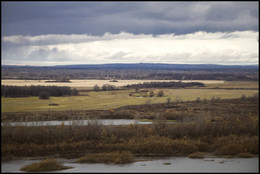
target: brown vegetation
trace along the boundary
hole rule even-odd
[[[52,159],[52,158],[50,159],[46,159],[38,163],[36,162],[37,163],[33,163],[29,165],[27,165],[25,166],[20,169],[21,171],[32,172],[42,172],[51,171],[62,170],[71,168],[72,167],[67,167],[62,165],[58,163],[56,159]]]
[[[259,121],[258,96],[249,98],[228,100],[218,100],[203,102],[170,103],[145,105],[139,106],[130,106],[108,111],[104,117],[114,117],[119,118],[124,116],[124,114],[135,117],[155,119],[154,124],[148,125],[140,125],[136,124],[113,126],[105,126],[94,123],[83,126],[78,125],[38,126],[30,127],[22,126],[2,126],[1,148],[2,154],[2,158],[17,156],[35,156],[59,154],[63,156],[75,156],[80,157],[84,153],[107,153],[119,151],[127,151],[133,154],[141,154],[146,155],[150,154],[165,155],[189,155],[195,152],[213,153],[216,155],[246,156],[259,154]],[[175,124],[169,124],[165,121],[171,119],[176,120]],[[57,112],[52,112],[54,117]],[[105,114],[102,111],[99,115]]]
[[[127,151],[122,151],[122,152],[104,153],[92,153],[78,159],[76,162],[81,163],[105,163],[122,164],[129,163],[133,162],[134,155]]]
[[[204,158],[205,153],[201,152],[195,152],[193,153],[192,153],[187,157],[192,158]]]
[[[223,120],[227,115],[231,116],[226,118],[232,118],[237,115],[240,117],[244,115],[243,113],[257,115],[259,110],[258,109],[258,96],[244,98],[236,99],[217,99],[213,98],[210,100],[205,100],[185,102],[176,102],[152,104],[134,105],[126,106],[118,108],[113,109],[113,113],[111,110],[78,110],[56,111],[49,111],[27,112],[1,112],[1,122],[22,121],[36,121],[59,120],[68,120],[93,119],[158,119],[158,117],[167,119],[168,120],[175,120],[184,122],[187,121],[195,121],[195,119],[199,119],[204,118],[210,121],[215,122]]]

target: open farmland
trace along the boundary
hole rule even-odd
[[[82,89],[89,88],[93,88],[94,85],[103,86],[101,85],[108,84],[113,85],[117,87],[120,87],[128,85],[141,83],[148,82],[162,82],[179,81],[177,80],[118,80],[118,82],[110,82],[110,80],[70,80],[71,83],[65,82],[59,82],[47,83],[45,82],[49,80],[15,80],[3,79],[5,80],[1,80],[3,86],[4,85],[23,86],[28,86],[33,85],[38,86],[36,85],[45,86],[49,86],[53,85],[58,86],[68,86],[73,88]],[[209,80],[194,80],[193,82],[200,82],[206,84],[223,84],[224,82],[225,81]],[[190,82],[192,81],[188,80],[181,81],[183,82]]]
[[[209,100],[213,98],[218,99],[240,98],[242,95],[247,96],[252,96],[258,93],[258,89],[234,89],[230,90],[218,88],[216,89],[212,88],[208,90],[206,85],[206,88],[188,89],[149,89],[149,91],[153,91],[157,94],[159,90],[164,90],[164,97],[158,97],[157,96],[151,97],[137,97],[129,96],[129,93],[135,90],[129,90],[105,91],[94,92],[96,91],[81,92],[79,96],[74,96],[52,97],[48,100],[41,100],[37,97],[22,97],[16,98],[6,97],[2,97],[2,112],[24,112],[39,111],[58,110],[56,111],[65,110],[89,110],[95,109],[102,110],[115,108],[128,105],[134,105],[151,103],[163,103],[167,102],[167,99],[170,98],[172,102],[184,101],[205,100]],[[59,104],[56,106],[51,106],[48,104],[54,104],[52,103]]]
[[[1,5],[2,43],[1,86],[1,173],[43,172],[52,173],[88,173],[92,172],[119,173],[177,173],[193,172],[202,173],[221,172],[226,173],[259,172],[259,96],[259,2],[245,1],[240,3],[228,2],[196,2],[188,3],[184,1],[168,2],[116,2],[90,1],[61,2],[56,1],[36,2],[14,2],[2,1]]]
[[[20,80],[2,79],[2,85],[11,85],[10,89],[25,88],[24,86],[32,86],[39,89],[43,86],[69,87],[76,91],[75,95],[66,94],[62,96],[50,95],[49,99],[40,99],[39,95],[15,96],[4,95],[2,90],[1,106],[2,110],[1,119],[3,123],[2,128],[2,159],[10,159],[21,157],[31,157],[35,158],[41,156],[49,157],[55,155],[62,157],[84,159],[86,153],[94,155],[117,154],[119,150],[128,154],[136,159],[140,156],[173,156],[204,157],[210,155],[216,156],[249,157],[258,156],[259,127],[258,122],[258,92],[259,86],[258,81],[235,81],[213,80],[154,80],[150,79],[140,80],[120,80],[110,80],[71,79],[66,82],[60,82],[59,79],[48,82],[44,80]],[[98,124],[103,119],[135,121],[135,124],[123,125],[112,125]],[[59,121],[57,125],[42,125],[42,121]],[[34,126],[21,126],[24,121],[28,124],[31,120]],[[82,126],[83,120],[92,120],[86,125]],[[204,84],[194,85],[189,85],[190,82],[199,82]],[[168,82],[178,82],[177,85],[168,86]],[[141,122],[149,122],[152,124],[137,124]],[[18,122],[16,126],[11,126],[13,122]],[[113,86],[113,88],[104,88],[104,86]],[[151,83],[149,82],[167,82],[165,83]],[[69,120],[69,125],[64,124]],[[17,93],[23,93],[23,89]],[[99,88],[94,87],[97,84]]]

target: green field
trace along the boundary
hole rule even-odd
[[[215,87],[224,88],[257,88],[257,89],[259,88],[259,84],[258,82],[246,81],[224,81],[224,83],[218,83],[206,84],[206,88],[217,88]]]
[[[208,100],[212,99],[212,97],[224,99],[233,98],[239,98],[243,95],[248,96],[252,96],[258,94],[258,90],[242,90],[210,89],[148,89],[153,90],[156,95],[159,90],[164,90],[164,97],[133,97],[129,96],[129,93],[135,91],[133,90],[105,91],[95,92],[94,91],[82,93],[85,95],[78,96],[56,97],[52,97],[48,100],[42,100],[37,97],[26,97],[14,98],[8,97],[6,98],[2,97],[1,108],[2,106],[2,112],[21,112],[44,111],[49,111],[53,110],[57,111],[66,110],[103,110],[115,108],[128,105],[134,105],[150,103],[163,103],[167,102],[167,98],[171,98],[171,102],[182,101],[191,101],[199,99],[202,100],[206,99]],[[252,84],[247,84],[251,88],[257,85],[250,83]],[[55,106],[48,106],[54,103],[59,105]],[[226,86],[233,86],[226,83]]]

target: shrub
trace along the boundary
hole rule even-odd
[[[100,91],[100,87],[97,85],[96,85],[93,87],[94,91]]]
[[[242,151],[243,153],[244,147],[240,144],[234,143],[230,143],[226,145],[219,148],[215,150],[215,154],[218,155],[235,155],[241,152]]]
[[[202,152],[194,152],[192,153],[187,157],[192,158],[204,158],[204,153]]]
[[[237,154],[237,157],[245,158],[249,158],[254,157],[254,155],[250,153],[241,153]]]
[[[154,96],[154,92],[152,91],[149,92],[149,97],[153,97]]]
[[[158,93],[158,97],[163,97],[164,96],[164,92],[163,91],[159,91]]]
[[[49,99],[49,93],[45,91],[41,91],[39,94],[39,99]]]
[[[36,162],[37,163],[33,163],[29,165],[27,165],[25,166],[20,169],[21,171],[32,172],[50,171],[61,170],[71,168],[69,167],[63,166],[59,164],[56,160],[51,158],[52,159],[46,159],[38,163]]]
[[[81,163],[107,163],[122,164],[129,163],[133,162],[134,155],[127,151],[123,151],[121,152],[117,152],[103,153],[99,153],[89,154],[83,157],[79,158],[76,162]]]
[[[116,90],[116,86],[107,84],[104,84],[102,87],[103,92],[104,91],[107,91]]]
[[[47,105],[51,106],[58,106],[60,104],[54,103],[51,103]]]
[[[246,97],[244,93],[241,97],[242,100],[245,100],[246,98]]]

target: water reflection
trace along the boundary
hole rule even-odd
[[[135,163],[120,165],[98,164],[84,164],[74,163],[75,159],[57,159],[63,163],[63,165],[73,167],[73,168],[65,170],[51,172],[59,173],[72,172],[78,173],[81,172],[122,172],[120,173],[127,172],[174,172],[208,172],[206,173],[214,172],[212,173],[219,172],[259,172],[259,157],[251,158],[212,158],[196,159],[192,159],[185,157],[171,157],[169,158],[155,158],[145,161],[133,162]],[[38,162],[40,160],[17,160],[13,161],[7,162],[2,162],[1,172],[22,172],[18,170],[25,165],[30,164],[34,162]]]
[[[130,119],[99,119],[97,120],[77,120],[59,121],[43,121],[25,122],[15,122],[5,123],[1,123],[1,126],[52,126],[64,124],[65,125],[82,125],[80,126],[91,124],[111,125],[120,125],[139,124],[151,124],[154,122],[150,121],[142,121]]]

